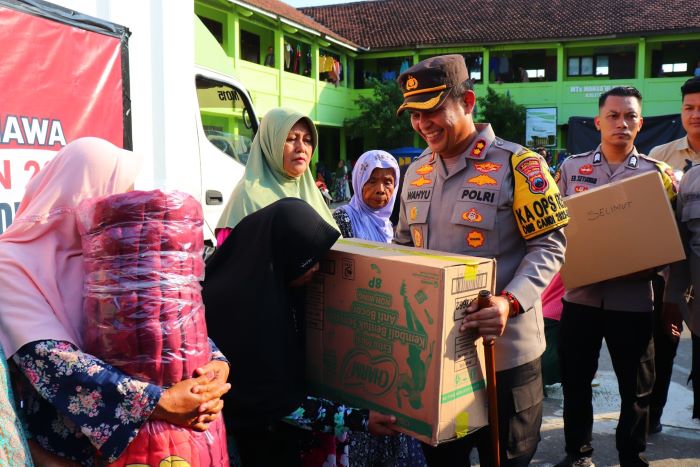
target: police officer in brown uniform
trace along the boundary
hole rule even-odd
[[[649,465],[640,453],[645,451],[649,413],[649,398],[654,381],[654,352],[652,336],[652,318],[653,298],[651,281],[656,271],[650,270],[566,291],[560,326],[559,350],[564,398],[564,427],[567,457],[557,466],[572,466],[587,467],[593,465],[591,440],[593,419],[591,383],[597,369],[599,353],[603,338],[607,344],[620,389],[621,405],[619,421],[616,432],[616,445],[622,467]],[[671,201],[675,198],[676,184],[672,169],[668,165],[638,153],[634,145],[634,140],[642,125],[641,106],[641,95],[637,89],[630,87],[616,87],[601,95],[599,101],[599,115],[595,117],[595,124],[601,134],[601,144],[592,151],[572,156],[563,162],[555,177],[563,195],[567,196],[650,171],[659,171]],[[591,254],[595,254],[595,245],[591,245]]]
[[[399,75],[398,81],[404,94],[404,102],[397,112],[410,111],[412,127],[428,144],[426,151],[408,167],[402,192],[399,223],[394,239],[397,243],[475,256],[494,257],[498,260],[496,284],[497,293],[490,307],[477,311],[475,303],[469,307],[459,330],[476,329],[486,338],[496,337],[496,359],[500,438],[502,466],[526,466],[533,456],[540,438],[543,393],[540,357],[545,348],[544,326],[539,295],[562,264],[565,247],[565,237],[561,229],[568,221],[568,214],[543,158],[519,145],[497,138],[489,124],[475,124],[473,120],[475,97],[463,57],[457,54],[428,58]],[[469,452],[475,445],[479,450],[481,465],[490,465],[488,429],[481,429],[461,439],[436,448],[424,446],[430,466],[469,466]]]
[[[700,77],[695,77],[686,81],[681,88],[682,101],[681,110],[681,123],[687,134],[681,138],[656,147],[650,151],[649,156],[655,159],[668,163],[674,170],[676,174],[688,171],[692,166],[700,161]],[[654,317],[654,342],[656,378],[650,401],[650,416],[649,433],[657,433],[662,430],[661,419],[664,407],[667,401],[668,392],[672,375],[673,363],[678,348],[678,339],[667,335],[661,309],[659,297],[663,295],[663,278],[659,276],[654,278],[654,292],[655,296]],[[700,419],[700,383],[694,383],[694,388],[697,411],[693,414]],[[695,351],[695,341],[700,346],[700,339],[693,336],[694,355],[700,355],[700,348]],[[700,382],[700,373],[691,373],[697,376]],[[696,186],[692,183],[685,186]]]
[[[676,214],[686,252],[686,260],[675,263],[671,265],[668,285],[664,299],[664,327],[670,338],[677,342],[683,329],[683,320],[687,324],[691,333],[692,345],[692,360],[691,373],[689,378],[692,382],[693,392],[693,404],[692,417],[700,420],[700,297],[696,296],[700,288],[700,165],[696,163],[681,179],[677,201]],[[685,299],[685,293],[690,285],[694,288],[696,295],[694,299],[689,302]],[[697,120],[700,127],[700,108],[698,108]]]

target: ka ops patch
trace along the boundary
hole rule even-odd
[[[561,228],[568,224],[569,216],[557,186],[546,165],[539,156],[528,150],[511,156],[511,164],[514,181],[514,189],[513,212],[521,235],[526,241]]]

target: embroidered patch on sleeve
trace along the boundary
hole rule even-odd
[[[671,166],[661,161],[656,161],[657,169],[661,175],[662,181],[668,197],[671,202],[675,201],[678,191],[679,183]]]
[[[521,234],[524,239],[528,240],[559,229],[568,224],[569,214],[560,194],[556,183],[552,177],[546,165],[539,156],[530,151],[526,150],[518,154],[513,154],[511,158],[511,165],[513,170],[514,186],[513,212]]]

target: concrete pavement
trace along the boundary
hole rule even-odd
[[[674,369],[667,403],[662,418],[663,429],[661,433],[651,435],[648,440],[646,456],[654,467],[700,467],[700,421],[691,418],[693,398],[691,387],[686,382],[690,373],[691,363],[691,339],[687,329],[683,332],[674,363]],[[615,433],[619,412],[619,400],[617,383],[607,348],[604,344],[599,361],[599,368],[596,378],[597,386],[593,388],[594,421],[593,433],[594,461],[597,467],[619,466],[615,444]],[[559,384],[547,387],[547,396],[544,403],[541,433],[542,439],[531,465],[537,467],[551,467],[564,458],[563,409],[563,398],[561,388]],[[479,466],[478,455],[473,451],[471,461],[473,466]],[[331,204],[331,210],[348,203],[340,202]]]
[[[700,467],[700,421],[691,418],[692,412],[692,389],[685,383],[690,372],[691,350],[690,334],[685,330],[682,336],[674,366],[674,370],[667,404],[662,417],[663,432],[649,436],[646,456],[654,467]],[[597,467],[619,466],[615,445],[615,428],[617,424],[619,409],[619,400],[617,384],[607,348],[603,345],[593,395],[594,414],[593,441],[594,452],[593,460]],[[563,398],[560,385],[548,386],[543,410],[542,439],[531,465],[538,467],[551,467],[564,457],[564,441],[562,411]],[[477,455],[472,453],[473,466],[479,465]]]

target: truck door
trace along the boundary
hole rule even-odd
[[[199,69],[196,75],[196,84],[199,107],[198,119],[201,123],[200,140],[199,147],[200,151],[202,186],[202,202],[206,227],[213,233],[225,206],[236,184],[242,177],[254,136],[258,128],[258,121],[249,95],[243,86],[231,78],[209,70]]]

